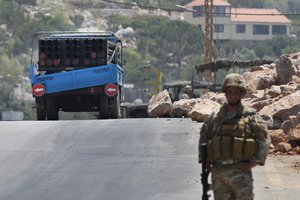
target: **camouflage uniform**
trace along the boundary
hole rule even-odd
[[[254,198],[253,189],[253,183],[252,172],[246,173],[242,172],[241,168],[253,161],[259,165],[264,165],[269,150],[270,140],[265,126],[260,117],[256,114],[254,110],[245,107],[240,103],[237,112],[227,112],[227,103],[225,103],[217,113],[212,113],[205,122],[200,132],[199,149],[199,162],[201,162],[201,157],[200,144],[210,144],[213,139],[224,130],[224,128],[228,123],[235,131],[241,129],[240,126],[241,122],[246,121],[241,131],[247,132],[253,135],[255,141],[256,147],[254,155],[249,160],[237,159],[231,156],[235,153],[231,153],[229,157],[221,157],[212,161],[212,166],[211,170],[212,176],[212,187],[214,194],[214,200],[234,200],[232,199],[240,200],[251,200]],[[232,151],[233,151],[233,147],[227,147]]]
[[[188,99],[192,98],[192,87],[190,85],[186,85],[182,90],[182,93],[180,97],[182,99]]]

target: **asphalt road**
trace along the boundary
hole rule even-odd
[[[161,119],[145,119],[93,120],[63,121],[36,121],[0,122],[0,200],[150,200],[201,200],[200,166],[197,162],[197,148],[200,128],[202,124],[186,119],[165,118]],[[266,166],[255,168],[254,173],[256,199],[284,199],[293,200],[300,196],[300,177],[299,156],[287,157],[277,157],[269,156]]]

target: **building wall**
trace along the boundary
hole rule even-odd
[[[287,27],[287,34],[283,34],[285,35],[289,35],[290,33],[290,24],[268,23],[235,22],[231,22],[230,17],[214,17],[213,22],[214,25],[219,24],[223,24],[224,26],[224,32],[215,32],[214,30],[213,37],[214,39],[223,40],[245,40],[260,41],[270,39],[274,36],[276,36],[272,34],[272,25],[286,25]],[[185,12],[184,14],[184,18],[187,22],[196,26],[201,27],[202,32],[205,32],[205,17],[195,17],[194,19],[192,12]],[[268,25],[269,27],[269,34],[253,34],[253,26],[255,25]],[[245,24],[245,29],[246,27],[245,33],[236,33],[236,25],[239,24]]]
[[[277,36],[272,33],[272,26],[275,25],[286,25],[287,27],[287,33],[282,35],[289,35],[290,33],[290,25],[284,24],[263,23],[240,23],[236,22],[230,24],[231,33],[231,37],[230,35],[229,38],[237,40],[249,40],[260,41],[270,39],[275,36]],[[269,33],[267,34],[253,34],[254,25],[265,25],[269,27]],[[245,24],[246,29],[245,32],[246,33],[236,33],[236,25],[239,24]]]

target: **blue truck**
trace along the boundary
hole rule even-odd
[[[122,42],[111,32],[39,32],[34,35],[34,42],[30,67],[30,76],[32,87],[32,92],[35,99],[37,120],[59,120],[59,111],[68,112],[97,112],[98,119],[116,119],[121,117],[121,107],[124,69],[123,71]]]

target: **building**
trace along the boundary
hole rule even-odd
[[[274,36],[279,35],[290,35],[291,22],[288,18],[283,15],[276,9],[240,8],[232,8],[230,3],[224,0],[214,0],[213,7],[213,21],[214,27],[213,38],[219,40],[245,40],[256,41],[270,39]],[[194,12],[186,11],[184,13],[184,20],[199,27],[203,31],[205,31],[205,0],[195,0],[184,6]]]

